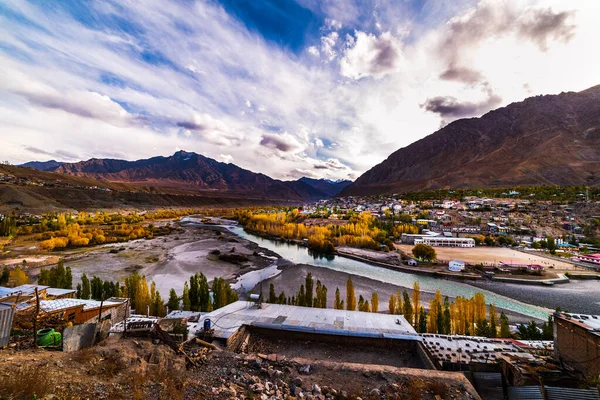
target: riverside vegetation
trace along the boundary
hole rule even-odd
[[[295,208],[287,211],[259,211],[245,210],[237,212],[236,216],[241,224],[247,229],[258,234],[292,240],[306,240],[309,247],[314,250],[325,252],[333,252],[336,246],[347,246],[380,250],[383,246],[385,250],[391,250],[393,246],[393,239],[398,239],[402,233],[418,233],[418,228],[407,221],[397,224],[392,221],[381,221],[368,213],[349,213],[348,218],[348,223],[343,225],[333,224],[328,224],[321,226],[308,226],[303,223],[304,218]]]

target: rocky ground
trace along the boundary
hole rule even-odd
[[[184,359],[163,344],[154,344],[148,339],[109,339],[97,346],[73,353],[53,352],[42,350],[0,350],[0,398],[5,399],[174,399],[424,399],[477,399],[477,395],[463,375],[457,373],[326,361],[309,361],[301,358],[285,359],[273,354],[237,354],[225,351],[213,351],[205,363],[199,367],[187,369]]]

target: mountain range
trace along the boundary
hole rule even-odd
[[[491,111],[479,118],[462,119],[451,123],[436,132],[393,153],[384,161],[363,174],[352,184],[340,192],[339,196],[385,194],[444,188],[477,187],[508,187],[518,185],[598,185],[600,181],[600,85],[580,92],[570,92],[553,95],[537,96]]]
[[[193,192],[221,192],[227,194],[244,195],[248,197],[298,201],[316,200],[334,196],[351,182],[347,181],[334,182],[322,179],[303,178],[293,181],[284,181],[273,179],[263,174],[243,169],[233,164],[220,162],[193,152],[179,151],[168,157],[160,156],[133,161],[94,158],[89,160],[73,163],[62,163],[51,160],[46,162],[31,162],[21,165],[37,169],[67,175],[92,179],[107,182],[130,184],[151,191],[166,190],[170,192],[188,193]]]

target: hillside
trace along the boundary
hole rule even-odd
[[[252,197],[264,197],[274,200],[307,201],[330,197],[328,191],[302,181],[282,181],[273,179],[263,174],[243,169],[233,164],[220,162],[193,152],[179,151],[168,157],[159,156],[135,161],[108,159],[92,159],[75,163],[64,163],[55,169],[56,173],[79,177],[91,178],[100,181],[126,184],[152,191],[166,190],[187,193],[219,192],[228,195],[242,195]]]
[[[343,196],[392,193],[451,187],[493,187],[521,185],[575,185],[600,183],[600,85],[583,91],[533,97],[490,112],[479,118],[461,119],[418,141],[393,153],[384,161],[365,173],[339,194]]]
[[[64,163],[54,160],[50,160],[48,161],[33,161],[29,162],[19,165],[19,166],[31,168],[43,171],[52,171],[59,167],[59,166],[63,164]]]

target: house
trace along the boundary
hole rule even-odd
[[[421,239],[414,239],[414,245],[422,243],[431,246],[435,247],[439,246],[444,247],[475,247],[475,240],[472,238],[460,238],[437,236],[432,236],[428,237],[424,237]]]
[[[458,260],[453,260],[449,262],[449,264],[448,269],[453,272],[459,272],[464,271],[465,267],[465,262]]]

